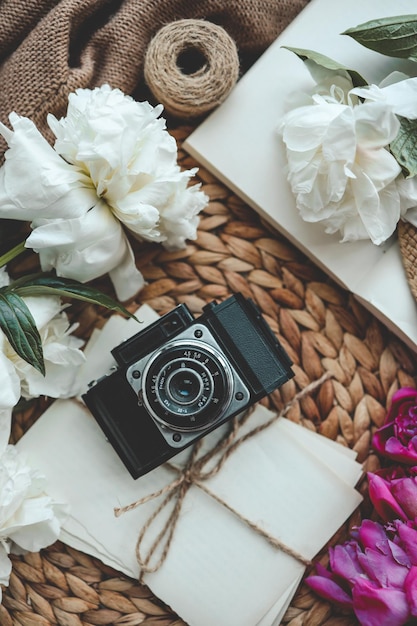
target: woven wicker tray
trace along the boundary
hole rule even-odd
[[[328,371],[334,375],[316,393],[293,405],[288,418],[356,450],[367,471],[377,469],[378,461],[370,448],[371,432],[383,422],[386,408],[394,391],[405,385],[415,386],[415,359],[408,349],[367,312],[347,293],[338,287],[281,236],[260,220],[256,214],[204,169],[200,168],[198,175],[210,202],[201,219],[197,240],[189,244],[185,250],[169,254],[157,245],[137,245],[135,250],[138,265],[148,283],[133,306],[146,302],[161,314],[184,301],[196,315],[206,302],[216,298],[221,299],[239,291],[255,300],[294,361],[295,378],[265,400],[264,405],[280,410],[298,390]],[[0,614],[0,626],[88,626],[92,625],[149,626],[178,626],[185,623],[166,607],[145,587],[86,555],[58,542],[40,553],[14,556],[10,586],[4,590]],[[331,605],[320,600],[302,584],[282,622],[290,626],[350,626],[357,623],[349,614],[342,614]],[[102,325],[109,312],[85,304],[73,303],[70,315],[80,323],[79,334],[87,339],[94,327]],[[48,400],[41,399],[28,409],[14,415],[12,440],[17,441],[47,406]],[[345,539],[351,526],[370,516],[366,479],[358,487],[365,497],[363,504],[332,540],[332,544]],[[180,144],[192,129],[181,127],[171,131],[179,143],[180,163],[186,168],[197,164],[181,150]],[[11,268],[15,276],[26,271],[32,262],[28,257]],[[111,288],[107,279],[101,279],[96,285],[110,294]],[[317,558],[326,564],[327,554],[324,550]]]

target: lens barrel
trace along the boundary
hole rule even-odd
[[[228,363],[222,354],[212,346],[196,341],[173,341],[156,352],[147,364],[142,376],[142,397],[145,407],[161,424],[166,425],[175,430],[183,431],[198,430],[210,424],[218,418],[219,414],[225,410],[230,402],[232,393],[232,374]]]

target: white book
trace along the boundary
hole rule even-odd
[[[378,83],[394,69],[401,69],[410,75],[416,72],[415,64],[390,58],[367,49],[349,37],[341,35],[344,30],[369,20],[391,15],[416,13],[416,6],[414,0],[398,0],[395,4],[390,0],[352,0],[347,8],[332,0],[312,0],[307,6],[240,80],[224,103],[199,126],[185,142],[185,149],[266,219],[340,285],[351,292],[374,314],[413,349],[417,351],[417,306],[411,294],[403,267],[398,243],[395,237],[381,246],[375,246],[370,240],[340,244],[340,236],[326,234],[320,224],[308,224],[301,219],[285,173],[286,161],[284,146],[276,130],[286,109],[289,96],[294,92],[307,90],[314,84],[304,63],[294,54],[282,47],[288,46],[315,50],[362,74],[369,83]]]

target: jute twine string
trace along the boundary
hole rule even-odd
[[[144,524],[139,534],[136,546],[136,555],[140,570],[140,582],[146,573],[156,572],[166,560],[174,535],[186,494],[191,486],[196,486],[219,503],[246,525],[260,536],[267,540],[270,545],[292,557],[306,566],[311,564],[310,560],[266,531],[260,526],[244,516],[207,487],[204,482],[219,472],[232,453],[243,443],[268,428],[281,417],[285,416],[292,406],[298,401],[309,395],[332,376],[327,371],[323,376],[309,384],[293,397],[281,411],[262,424],[241,435],[239,431],[253,409],[246,413],[243,419],[235,418],[231,423],[231,430],[211,449],[199,458],[201,439],[193,447],[189,459],[185,467],[180,469],[168,463],[164,465],[179,474],[173,481],[162,488],[128,505],[114,509],[115,516],[119,516],[161,496],[165,496],[159,505]],[[165,524],[155,538],[146,554],[142,554],[142,546],[144,539],[155,520],[175,497],[174,506]],[[215,458],[219,454],[217,461],[211,469],[203,470],[207,463]],[[161,554],[153,565],[150,561],[159,547]]]
[[[235,42],[223,28],[213,23],[194,19],[183,19],[169,24],[162,28],[151,41],[145,55],[144,72],[145,80],[156,100],[164,105],[166,111],[180,118],[193,118],[212,110],[224,100],[236,82],[239,74],[239,58]]]

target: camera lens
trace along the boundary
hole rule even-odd
[[[147,364],[143,373],[142,394],[144,406],[159,422],[179,431],[198,430],[214,422],[229,404],[232,396],[232,377],[230,367],[224,356],[212,346],[195,341],[174,340],[155,353]]]
[[[200,395],[202,388],[202,383],[201,378],[196,375],[191,369],[183,367],[178,371],[172,373],[167,383],[167,390],[172,399],[181,404],[188,404],[194,402],[196,398]]]

